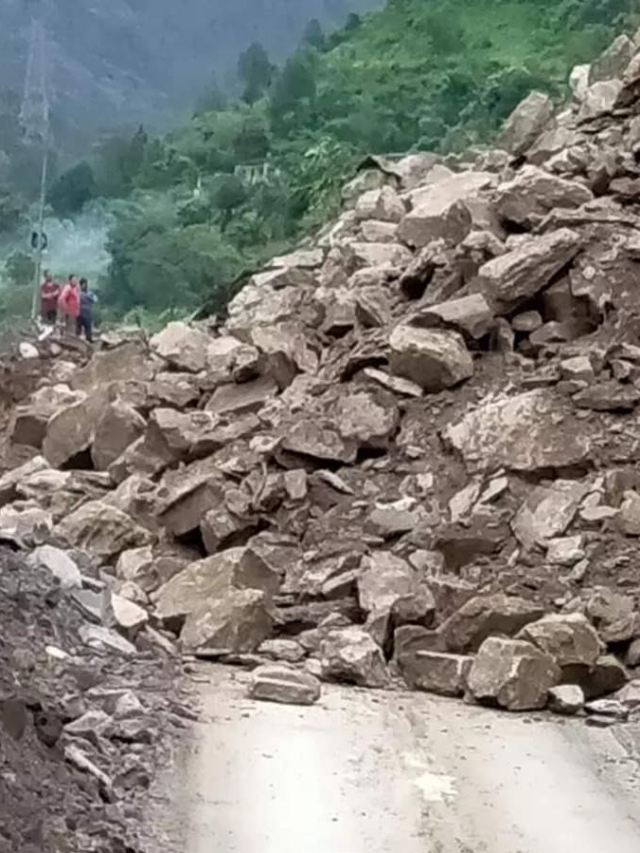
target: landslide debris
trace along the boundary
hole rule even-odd
[[[345,190],[345,211],[318,238],[248,279],[223,317],[173,323],[149,341],[139,334],[109,336],[93,353],[69,361],[42,349],[4,362],[2,469],[0,473],[0,539],[6,544],[0,577],[3,801],[13,804],[24,845],[55,850],[55,833],[67,820],[82,850],[99,849],[102,815],[124,803],[118,791],[148,773],[136,763],[164,742],[156,705],[175,718],[161,656],[172,652],[254,667],[253,696],[278,701],[316,702],[322,679],[381,689],[398,684],[517,711],[549,708],[562,714],[587,713],[597,726],[623,721],[639,706],[640,622],[637,552],[640,529],[640,207],[640,53],[614,63],[615,45],[562,108],[536,93],[516,108],[501,138],[503,148],[440,159],[429,153],[411,155],[412,168],[372,158]],[[39,796],[54,817],[44,841],[33,818]],[[77,792],[62,805],[64,785]]]

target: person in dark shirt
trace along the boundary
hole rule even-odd
[[[84,332],[87,342],[92,343],[93,341],[92,333],[93,327],[93,311],[94,305],[97,301],[97,295],[89,290],[87,278],[81,278],[80,283],[80,312],[77,322],[77,332],[79,336]]]
[[[40,287],[41,316],[44,322],[53,326],[56,324],[58,308],[58,302],[61,292],[60,285],[54,281],[51,271],[47,270],[44,273],[44,280]]]

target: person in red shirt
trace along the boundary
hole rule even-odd
[[[72,274],[69,278],[68,282],[63,289],[58,301],[58,306],[62,317],[64,321],[64,330],[69,334],[77,335],[77,321],[80,314],[80,301],[79,284],[77,276]]]
[[[41,316],[44,322],[50,325],[55,325],[57,317],[58,303],[61,292],[60,285],[54,281],[50,270],[44,271],[44,280],[40,288]]]

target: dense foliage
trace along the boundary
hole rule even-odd
[[[61,215],[71,215],[94,197],[109,198],[116,220],[108,245],[114,261],[103,285],[103,301],[122,313],[140,306],[151,312],[194,308],[212,291],[223,308],[235,276],[325,222],[339,207],[339,189],[364,153],[423,149],[451,151],[487,141],[519,100],[535,87],[562,98],[571,66],[592,59],[622,28],[636,25],[637,0],[388,0],[385,9],[362,18],[352,14],[345,28],[326,35],[317,20],[310,21],[299,48],[279,69],[259,42],[252,45],[238,58],[237,98],[223,96],[216,84],[200,97],[193,119],[161,139],[149,136],[142,128],[132,136],[113,138],[104,143],[90,164],[85,161],[60,177],[51,188],[50,202]],[[18,215],[0,194],[0,224]]]

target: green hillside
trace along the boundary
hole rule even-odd
[[[299,50],[278,70],[259,45],[254,45],[239,62],[238,99],[229,102],[214,88],[202,96],[200,109],[190,122],[162,139],[149,138],[142,130],[131,139],[114,139],[87,164],[60,178],[50,196],[60,214],[68,215],[94,197],[102,197],[115,219],[110,241],[113,263],[103,286],[103,301],[120,314],[135,309],[158,313],[195,308],[213,292],[222,308],[229,296],[229,284],[240,271],[289,245],[338,211],[340,187],[364,152],[396,152],[417,148],[448,151],[489,140],[502,120],[531,88],[541,88],[561,99],[571,66],[591,59],[618,34],[638,23],[636,0],[391,0],[382,11],[360,18],[352,16],[344,30],[326,35],[313,21]]]

